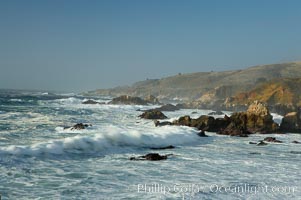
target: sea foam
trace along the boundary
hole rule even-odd
[[[0,148],[0,153],[4,154],[23,155],[36,156],[48,154],[82,153],[100,153],[104,154],[108,153],[112,153],[116,150],[119,150],[123,148],[139,148],[162,147],[170,145],[178,146],[185,145],[191,145],[200,144],[201,141],[207,139],[197,136],[197,131],[188,127],[176,127],[168,126],[155,128],[146,132],[142,129],[139,130],[135,129],[128,129],[110,125],[102,129],[101,133],[97,133],[84,135],[79,135],[62,139],[52,140],[45,142],[24,146],[13,145]]]

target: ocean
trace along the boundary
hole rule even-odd
[[[267,136],[255,134],[245,138],[225,136],[207,132],[208,137],[201,137],[197,135],[198,131],[190,127],[174,126],[155,127],[152,120],[140,119],[138,109],[147,109],[157,107],[156,105],[145,106],[133,105],[112,105],[104,104],[88,105],[82,104],[86,97],[74,94],[60,94],[26,91],[0,90],[0,199],[153,199],[287,199],[301,199],[301,178],[300,174],[301,152],[301,144],[293,144],[292,141],[301,141],[301,134],[270,134],[284,143],[259,146],[249,144],[263,139]],[[164,112],[170,122],[184,115],[189,115],[194,118],[207,114],[212,110],[183,109],[175,112]],[[141,156],[149,153],[172,154],[167,160],[157,161],[132,160],[128,158]],[[93,125],[83,130],[73,130],[64,127],[72,126],[77,123],[85,123]],[[95,97],[94,100],[107,103],[111,97]],[[175,149],[158,150],[150,149],[156,147],[162,147],[172,145]],[[273,113],[275,121],[280,123],[282,116]]]

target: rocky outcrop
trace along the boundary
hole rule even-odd
[[[216,132],[227,127],[228,124],[230,123],[229,118],[226,114],[224,118],[219,118],[215,119],[214,117],[210,116],[203,115],[196,119],[189,118],[191,117],[189,116],[185,116],[181,117],[177,120],[173,121],[172,125],[178,125],[194,127],[200,130],[212,132]]]
[[[120,96],[115,98],[111,101],[110,100],[109,104],[116,104],[133,105],[147,105],[148,103],[148,102],[138,97],[134,97],[126,95],[122,95],[124,96]]]
[[[286,114],[283,118],[280,126],[280,130],[285,132],[300,133],[301,133],[301,109],[299,109],[298,112],[293,112]]]
[[[160,111],[156,110],[149,110],[151,111],[146,111],[140,115],[139,116],[140,118],[149,119],[164,119],[168,118]]]
[[[171,156],[173,154],[161,155],[157,153],[150,153],[143,156],[133,157],[131,157],[130,160],[145,160],[154,161],[165,160],[169,157],[167,156]]]
[[[240,135],[240,133],[244,136],[253,133],[274,133],[278,131],[278,124],[273,121],[273,118],[268,109],[265,105],[257,101],[256,101],[252,104],[251,104],[246,112],[241,112],[233,113],[230,118],[231,123],[230,124],[226,129],[219,132],[219,134],[224,134],[226,135],[231,134],[233,135],[234,133]]]

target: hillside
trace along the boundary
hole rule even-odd
[[[229,108],[232,107],[236,107],[240,105],[248,105],[257,100],[271,106],[273,110],[274,107],[278,112],[285,113],[291,110],[295,110],[296,108],[301,106],[301,78],[277,78],[257,85],[255,88],[248,92],[244,92],[240,93],[235,96],[228,99],[225,106]],[[285,110],[282,112],[279,110]]]
[[[125,95],[138,96],[142,97],[151,94],[162,100],[165,99],[171,99],[175,98],[182,99],[185,101],[197,101],[203,103],[212,103],[218,100],[223,100],[228,97],[235,96],[243,92],[247,92],[258,86],[258,84],[267,82],[274,79],[289,78],[297,78],[301,77],[301,62],[292,62],[288,63],[265,65],[250,67],[243,70],[238,70],[218,72],[202,72],[186,74],[181,74],[160,79],[152,79],[138,82],[130,86],[111,88],[113,89],[101,89],[84,93],[84,95],[107,95],[114,96]],[[284,96],[282,101],[285,101]]]

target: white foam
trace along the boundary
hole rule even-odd
[[[19,146],[13,145],[6,147],[0,147],[0,153],[5,154],[24,155],[39,156],[37,155],[52,154],[77,153],[100,153],[113,152],[118,149],[125,148],[133,148],[162,147],[170,145],[178,146],[190,144],[198,144],[203,139],[196,135],[197,131],[191,128],[187,127],[170,126],[154,128],[154,129],[147,131],[143,129],[137,130],[126,128],[122,128],[110,125],[110,126],[104,128],[102,132],[91,135],[79,135],[72,137],[35,144],[28,146]]]

